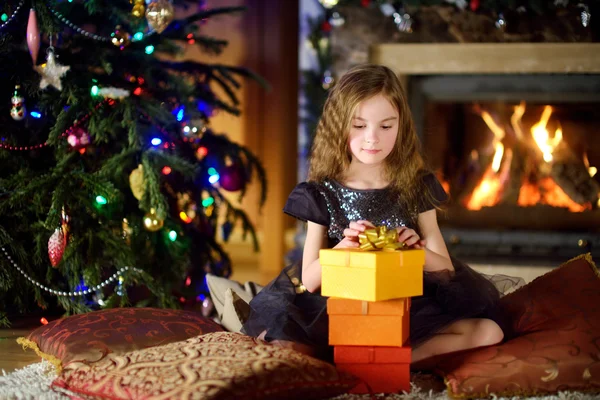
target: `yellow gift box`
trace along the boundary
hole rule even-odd
[[[356,249],[321,249],[320,254],[320,262],[322,269],[321,295],[328,297],[334,297],[367,301],[377,301],[418,296],[423,295],[423,269],[425,258],[424,250],[368,251]]]

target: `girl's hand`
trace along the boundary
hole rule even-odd
[[[345,229],[343,233],[345,238],[358,243],[359,240],[358,235],[363,232],[367,229],[372,228],[376,228],[371,222],[363,220],[358,221],[354,221],[350,222],[349,227]]]
[[[405,246],[410,247],[417,249],[423,249],[426,245],[426,241],[420,238],[416,231],[412,229],[405,227],[397,227],[398,237],[398,242],[403,243]]]

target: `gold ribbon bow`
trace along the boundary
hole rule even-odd
[[[367,229],[362,233],[359,234],[360,249],[364,251],[378,250],[387,251],[394,251],[405,247],[403,243],[398,242],[398,234],[396,230],[389,230],[384,226],[379,226],[379,227]]]

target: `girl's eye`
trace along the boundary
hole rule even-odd
[[[365,125],[359,125],[361,126],[357,125],[353,125],[353,128],[357,129],[361,129],[365,127]]]
[[[391,129],[393,127],[391,126],[382,126],[382,129],[387,130]]]

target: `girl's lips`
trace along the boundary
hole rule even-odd
[[[382,150],[370,149],[361,149],[368,154],[376,154]]]

